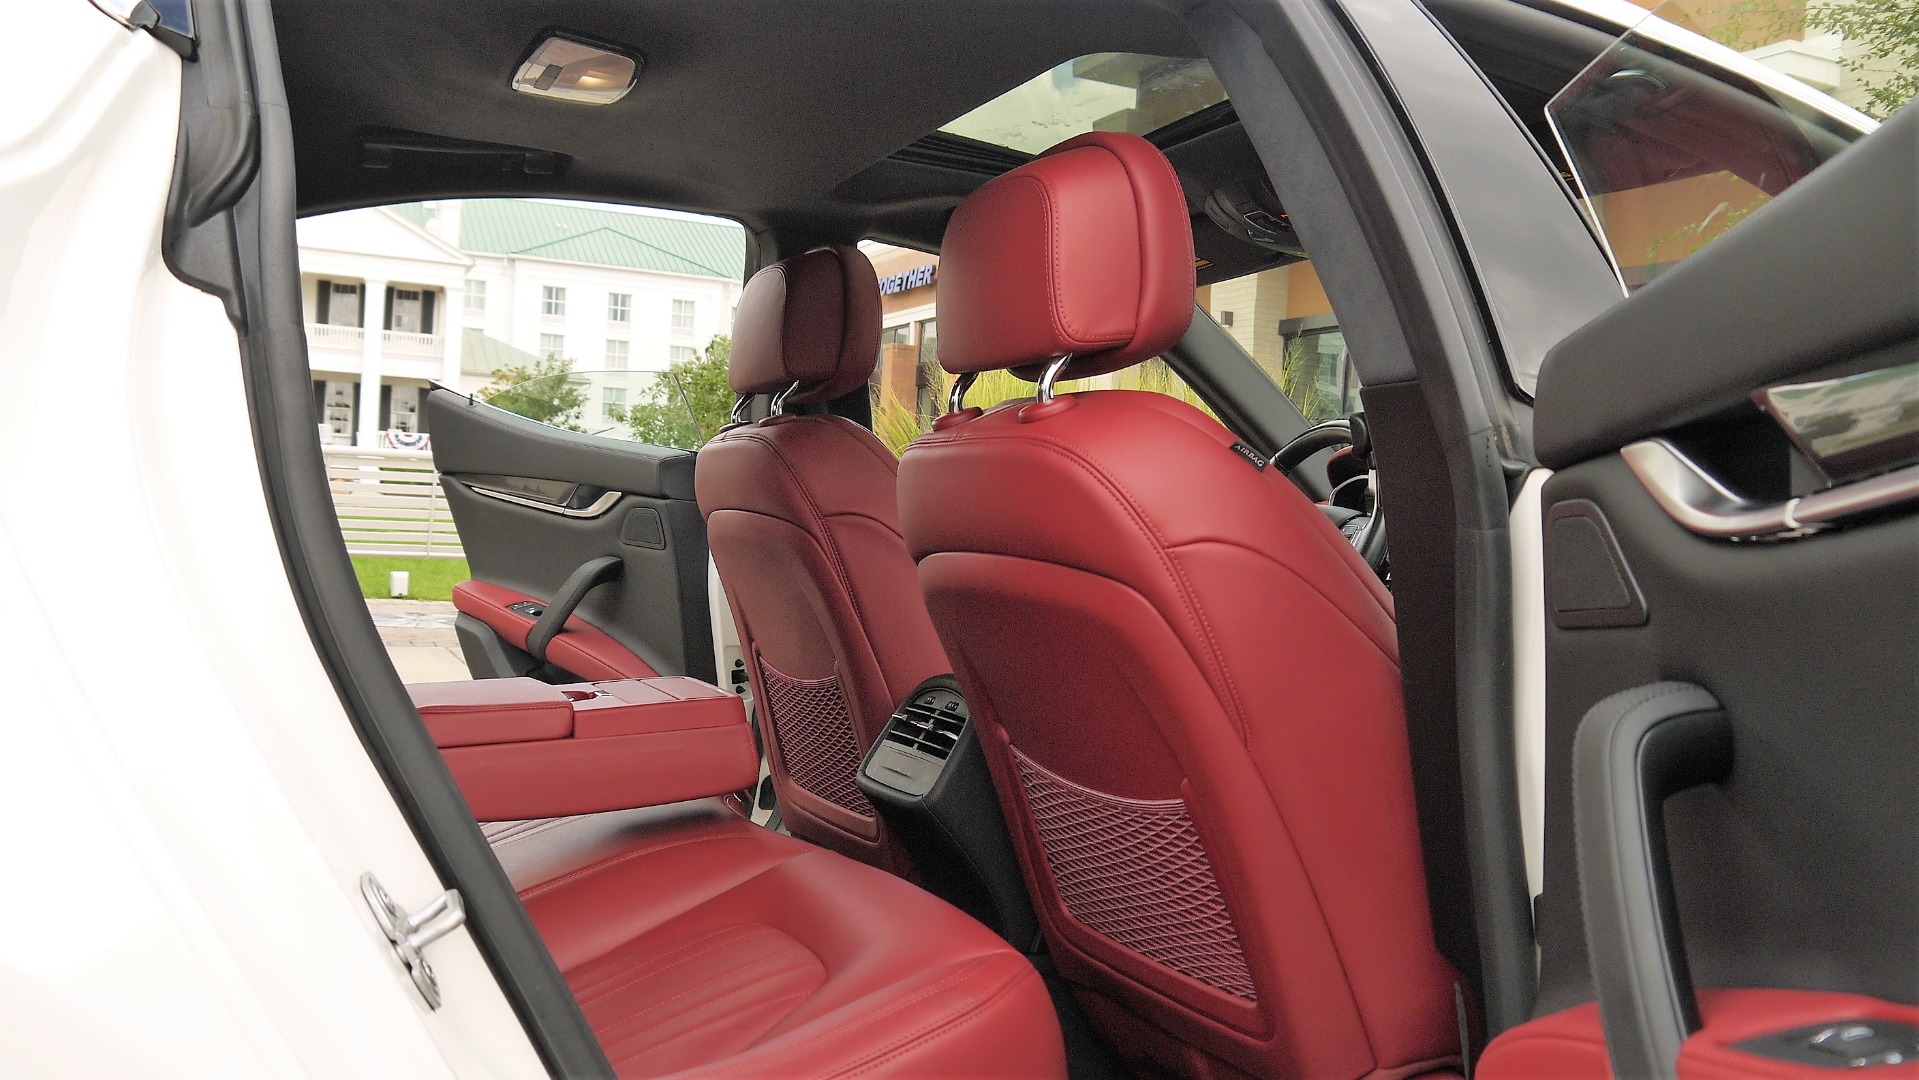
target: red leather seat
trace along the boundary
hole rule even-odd
[[[1682,1043],[1675,1067],[1679,1080],[1814,1080],[1839,1074],[1846,1062],[1840,1057],[1821,1065],[1762,1056],[1738,1045],[1768,1035],[1800,1029],[1878,1021],[1919,1024],[1919,1007],[1896,1004],[1856,994],[1782,989],[1706,989],[1696,995],[1702,1027]],[[1605,1080],[1612,1076],[1598,1004],[1589,1003],[1543,1016],[1504,1032],[1487,1047],[1474,1074],[1482,1080]],[[1870,1067],[1865,1075],[1887,1078],[1919,1076],[1919,1062],[1905,1061],[1904,1068]]]
[[[1285,479],[1234,452],[1235,437],[1198,409],[1153,392],[1097,391],[949,416],[905,452],[900,473],[901,516],[933,620],[969,701],[1052,953],[1094,1020],[1127,1056],[1184,1076],[1403,1077],[1445,1069],[1459,1060],[1452,971],[1433,943],[1422,869],[1390,596],[1324,516]],[[982,187],[956,210],[941,247],[941,363],[955,374],[1009,368],[1023,373],[1070,354],[1063,378],[1098,376],[1157,355],[1180,339],[1193,313],[1194,276],[1188,205],[1168,161],[1142,138],[1101,132],[1076,138]]]
[[[985,927],[906,881],[748,822],[714,800],[620,813],[487,826],[494,848],[619,1076],[786,1077],[1023,1077],[1064,1080],[1064,1051],[1048,993],[1032,964]]]
[[[695,489],[708,528],[708,542],[740,633],[784,823],[796,835],[895,872],[908,872],[907,861],[854,781],[856,769],[897,706],[923,680],[950,670],[922,604],[911,558],[900,535],[895,500],[897,459],[870,431],[838,416],[789,412],[728,429],[699,451]],[[730,386],[741,395],[776,393],[787,411],[864,388],[878,360],[881,305],[871,262],[854,247],[819,248],[767,267],[748,281],[738,306],[729,369]]]

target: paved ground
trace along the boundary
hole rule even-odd
[[[454,628],[455,608],[450,602],[370,599],[367,603],[373,620],[400,676],[407,683],[464,680],[470,677],[461,653]]]

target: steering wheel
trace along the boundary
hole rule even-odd
[[[1290,478],[1295,470],[1317,453],[1342,446],[1351,446],[1356,454],[1367,457],[1371,454],[1370,436],[1362,413],[1348,418],[1331,419],[1309,427],[1288,441],[1272,458],[1271,464]],[[1385,580],[1389,571],[1384,518],[1377,505],[1375,492],[1367,510],[1355,512],[1332,506],[1323,507],[1336,525],[1376,574]]]

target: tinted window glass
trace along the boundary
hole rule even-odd
[[[1552,100],[1547,115],[1627,291],[1641,287],[1718,238],[1846,147],[1871,122],[1818,90],[1733,52],[1773,58],[1783,66],[1810,53],[1808,8],[1772,10],[1764,0],[1727,8],[1696,0],[1675,0],[1620,39]]]

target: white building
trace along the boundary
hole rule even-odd
[[[470,392],[488,384],[496,367],[554,355],[571,360],[575,370],[660,371],[676,360],[691,359],[715,336],[730,333],[744,266],[744,233],[733,222],[551,201],[496,199],[414,204],[348,211],[305,219],[298,224],[304,307],[315,393],[315,418],[325,442],[379,446],[385,431],[423,432],[422,402],[430,381]]]

